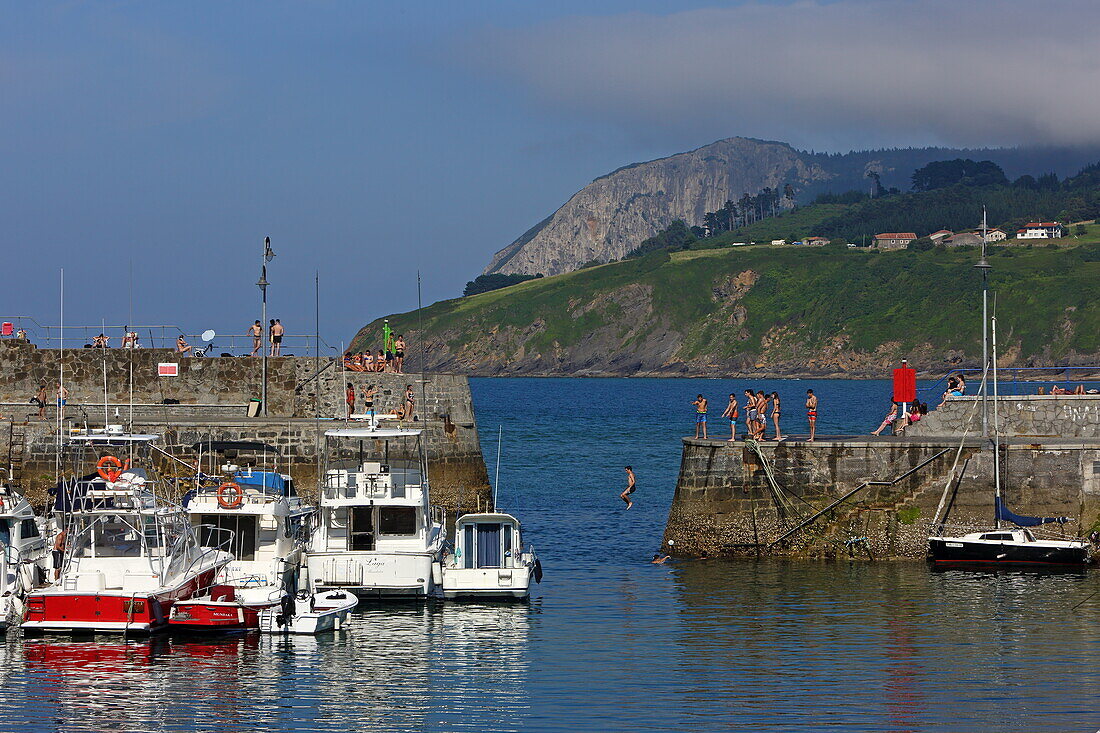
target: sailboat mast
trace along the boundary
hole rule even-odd
[[[998,404],[999,398],[997,367],[996,316],[991,319],[992,353],[993,401],[994,474],[995,494],[995,507],[1000,508],[1002,499],[1001,491],[1000,460],[999,408]],[[994,528],[1000,528],[999,511],[995,511]]]

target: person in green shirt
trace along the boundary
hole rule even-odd
[[[393,363],[395,355],[394,334],[388,323],[388,319],[385,319],[383,329],[383,346],[385,362],[385,371],[393,371]]]

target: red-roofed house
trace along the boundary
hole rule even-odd
[[[951,230],[941,229],[929,235],[929,239],[934,243],[939,243],[943,240],[950,237],[954,234]]]
[[[990,243],[1005,241],[1007,238],[1007,234],[999,228],[995,228],[986,230],[986,241]]]
[[[804,241],[806,245],[815,246],[823,246],[829,244],[830,240],[826,238],[818,236],[812,236],[805,239]]]
[[[1043,239],[1060,238],[1065,236],[1065,229],[1059,222],[1035,222],[1027,224],[1017,232],[1016,239]]]
[[[876,246],[881,249],[902,249],[907,247],[909,243],[917,239],[916,234],[911,232],[904,232],[900,233],[886,233],[876,234],[874,238]]]

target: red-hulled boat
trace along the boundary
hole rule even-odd
[[[52,586],[27,594],[22,628],[30,633],[114,632],[140,634],[164,629],[173,603],[204,593],[213,585],[218,571],[232,560],[231,554],[215,548],[201,546],[183,508],[164,499],[142,469],[130,467],[140,449],[149,446],[158,436],[100,432],[70,437],[73,442],[86,448],[123,450],[130,455],[124,460],[109,454],[98,459],[99,472],[59,482],[55,498],[55,518],[62,533],[54,547],[60,547],[55,563],[60,573]]]
[[[285,595],[282,591],[271,592],[269,599],[250,598],[242,594],[242,589],[227,585],[215,585],[208,596],[174,603],[170,613],[169,622],[173,630],[204,632],[241,632],[259,629],[259,614],[263,610],[280,605]]]

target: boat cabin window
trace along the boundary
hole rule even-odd
[[[257,517],[249,515],[204,514],[200,518],[200,544],[205,547],[225,548],[239,560],[254,560],[256,551]],[[229,532],[233,532],[231,545],[226,545],[230,537]]]
[[[985,540],[1008,541],[1013,539],[1012,533],[988,533],[981,536],[981,539]]]
[[[350,508],[349,515],[348,542],[348,549],[352,551],[373,551],[375,547],[375,538],[373,516],[373,507],[367,506],[356,506]]]
[[[8,522],[8,521],[4,520],[0,522],[0,545],[7,546],[11,545],[11,527]]]
[[[417,509],[413,507],[382,507],[379,511],[379,530],[381,534],[392,535],[417,535]]]
[[[35,538],[41,536],[36,521],[32,518],[26,518],[20,522],[20,539]]]

